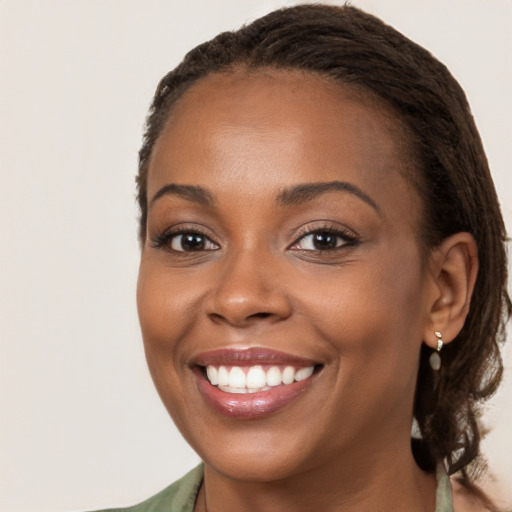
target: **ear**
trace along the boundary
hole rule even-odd
[[[472,235],[465,232],[461,232],[448,237],[436,248],[432,252],[429,259],[429,268],[432,285],[428,306],[428,317],[423,335],[424,342],[433,349],[437,348],[437,338],[434,332],[439,331],[445,344],[453,340],[461,330],[467,316],[478,270],[478,259],[476,243]]]

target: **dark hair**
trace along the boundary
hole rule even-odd
[[[450,474],[461,470],[465,484],[470,485],[466,466],[479,455],[480,431],[478,419],[480,403],[494,393],[501,379],[503,368],[498,345],[504,337],[504,325],[511,308],[506,289],[505,229],[483,147],[463,90],[445,67],[428,52],[377,18],[351,6],[301,5],[275,11],[234,32],[225,32],[189,52],[181,63],[164,77],[159,84],[149,113],[143,145],[139,153],[138,198],[140,209],[140,235],[142,242],[146,235],[147,207],[146,185],[151,152],[176,101],[198,79],[212,73],[256,68],[291,69],[320,74],[363,91],[393,111],[406,130],[414,158],[416,176],[413,180],[424,201],[423,241],[425,249],[432,249],[448,236],[463,231],[471,233],[476,240],[480,267],[468,317],[458,337],[443,349],[439,381],[434,383],[428,360],[430,350],[424,345],[421,352],[414,411],[423,438],[413,442],[412,449],[419,466],[431,472],[438,461],[445,461]]]

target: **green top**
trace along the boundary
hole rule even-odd
[[[193,512],[195,501],[203,479],[203,465],[200,464],[180,479],[150,498],[136,505],[125,508],[115,508],[96,512]]]
[[[179,480],[175,482],[154,496],[139,504],[128,508],[122,508],[110,509],[97,512],[193,512],[195,502],[203,477],[203,465],[200,464]],[[449,478],[441,465],[439,465],[436,473],[438,485],[436,495],[436,507],[435,512],[453,512],[451,487]]]

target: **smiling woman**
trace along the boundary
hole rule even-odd
[[[216,511],[447,511],[494,510],[491,501],[473,482],[469,468],[479,457],[478,405],[498,387],[502,370],[498,345],[509,306],[506,290],[505,230],[482,146],[462,90],[443,65],[421,48],[379,20],[355,8],[305,5],[276,11],[235,32],[224,33],[192,50],[159,84],[150,113],[138,170],[141,256],[137,302],[148,365],[160,397],[180,430],[204,464],[153,498],[129,510]],[[411,441],[413,417],[419,430]]]

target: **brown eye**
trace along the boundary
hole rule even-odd
[[[180,233],[173,236],[170,241],[170,248],[175,251],[181,252],[200,251],[215,250],[220,248],[207,237],[198,233]]]
[[[292,247],[292,249],[308,251],[327,251],[336,249],[346,245],[351,245],[355,242],[355,238],[341,231],[323,230],[320,230],[311,232],[301,237]]]
[[[326,250],[338,247],[339,237],[330,233],[317,233],[312,235],[312,243],[316,250]]]

